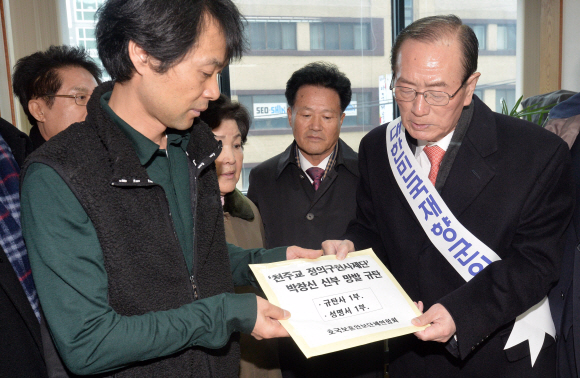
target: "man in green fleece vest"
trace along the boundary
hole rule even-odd
[[[303,257],[316,258],[322,252],[292,247],[269,250],[245,250],[226,244],[214,161],[222,148],[206,125],[195,118],[219,95],[217,76],[232,58],[240,58],[243,51],[243,26],[239,12],[231,0],[109,0],[99,11],[95,33],[100,58],[114,81],[97,86],[87,106],[87,118],[56,136],[33,154],[23,168],[22,223],[39,296],[53,339],[67,367],[75,374],[104,374],[119,377],[237,377],[239,353],[235,332],[251,333],[256,339],[289,336],[277,320],[287,318],[289,313],[252,294],[233,294],[233,286],[254,282],[247,264]]]

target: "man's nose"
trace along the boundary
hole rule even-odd
[[[214,101],[218,99],[220,95],[220,91],[219,84],[216,74],[216,78],[210,78],[208,81],[205,91],[205,95],[209,100]]]
[[[322,116],[313,116],[312,119],[310,126],[310,129],[315,130],[321,130],[322,128]]]
[[[430,105],[425,101],[424,96],[423,94],[417,94],[416,98],[412,101],[412,107],[411,109],[413,113],[417,116],[423,116],[429,114],[430,110]]]

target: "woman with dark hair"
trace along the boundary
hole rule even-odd
[[[229,98],[222,94],[216,101],[211,101],[206,111],[202,112],[200,118],[211,127],[216,139],[222,142],[222,150],[215,162],[224,213],[224,223],[227,242],[243,248],[263,248],[265,243],[262,219],[256,206],[236,188],[242,170],[243,160],[243,146],[246,142],[250,124],[250,117],[248,111],[240,104],[236,102],[231,102]],[[278,349],[276,340],[257,340],[248,335],[242,334],[240,342],[241,352],[240,378],[281,378],[277,353]],[[257,292],[251,287],[236,287],[236,293]]]

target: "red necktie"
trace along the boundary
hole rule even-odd
[[[321,179],[324,173],[324,169],[317,167],[312,167],[308,169],[307,168],[306,173],[312,178],[313,182],[313,186],[315,191],[319,188],[321,181]]]
[[[425,146],[423,150],[427,156],[431,164],[431,166],[428,177],[434,186],[435,184],[437,175],[443,158],[445,153],[443,149],[438,146],[434,145],[435,146]]]

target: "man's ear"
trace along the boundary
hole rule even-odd
[[[37,121],[38,122],[45,122],[44,109],[46,105],[42,99],[38,98],[30,100],[29,99],[28,106],[28,110]]]
[[[147,52],[133,41],[129,40],[128,49],[129,56],[137,73],[141,75],[143,74],[145,70],[150,69],[150,62],[151,58]]]
[[[287,113],[289,125],[292,129],[293,124],[292,121],[292,109],[291,107],[287,107]]]
[[[476,87],[476,85],[481,74],[482,73],[476,72],[475,71],[468,79],[465,85],[466,85],[466,92],[463,106],[467,106],[471,103],[474,91]]]

